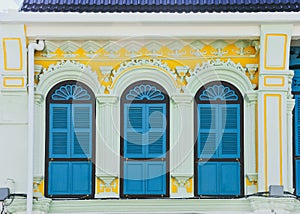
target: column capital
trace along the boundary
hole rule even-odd
[[[96,98],[99,104],[113,104],[118,102],[119,98],[119,96],[111,95],[97,95]]]
[[[258,96],[258,92],[256,91],[249,91],[251,92],[246,92],[245,97],[246,101],[247,101],[251,103],[253,103],[257,102]]]
[[[189,94],[175,94],[171,95],[171,97],[174,103],[177,104],[188,104],[192,103],[193,99],[193,96]]]

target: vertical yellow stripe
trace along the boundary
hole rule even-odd
[[[267,106],[266,98],[267,100],[267,96],[265,93],[264,98],[264,164],[265,180],[265,191],[268,191],[268,166],[267,161],[268,157],[267,148],[267,108],[266,104]]]

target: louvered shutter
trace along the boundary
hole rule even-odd
[[[70,115],[71,109],[70,104],[50,104],[49,132],[49,157],[52,158],[69,158],[70,156],[70,143],[69,143],[71,139],[70,126]]]
[[[239,158],[240,156],[240,105],[238,104],[228,104],[224,105],[219,105],[219,116],[218,114],[220,131],[219,134],[219,139],[221,139],[220,143],[219,152],[219,158]]]
[[[240,172],[240,163],[238,162],[219,162],[219,171],[218,169],[219,176],[219,180],[220,190],[219,194],[222,195],[240,195],[240,179],[241,181]]]
[[[300,95],[295,95],[295,101],[294,120],[294,134],[295,152],[295,156],[300,156]]]
[[[144,174],[145,166],[143,161],[125,161],[124,164],[124,194],[144,194],[145,192],[145,176]]]
[[[80,195],[87,195],[91,194],[92,190],[92,162],[90,161],[79,162],[73,161],[75,162],[70,162],[71,166],[71,190],[71,194]]]
[[[144,157],[145,152],[143,147],[143,143],[145,140],[145,108],[145,104],[125,104],[124,107],[124,157],[129,158],[140,158]]]
[[[150,158],[165,157],[166,149],[166,105],[164,104],[147,104],[146,107],[146,128],[145,126],[146,141],[145,145],[146,149],[146,158]]]
[[[198,164],[198,194],[201,195],[218,195],[219,193],[219,185],[218,187],[219,182],[219,178],[218,162],[201,162],[199,163]]]
[[[164,161],[149,161],[144,163],[144,167],[146,171],[145,173],[146,177],[144,178],[145,182],[145,194],[154,194],[161,195],[166,194],[166,162]]]
[[[296,179],[295,184],[296,188],[295,186],[295,192],[298,197],[300,194],[300,160],[296,160],[295,163],[295,179]]]
[[[92,156],[92,105],[90,104],[72,104],[72,148],[71,157],[74,158],[91,158]]]
[[[218,153],[217,150],[218,142],[218,138],[217,133],[218,135],[217,119],[218,107],[217,105],[203,104],[199,104],[198,107],[198,158],[206,158],[217,157]]]
[[[49,173],[48,182],[48,194],[51,195],[63,195],[70,194],[71,187],[70,162],[59,162],[51,161],[53,162],[49,162],[48,173]]]

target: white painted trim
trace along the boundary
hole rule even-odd
[[[192,73],[191,77],[188,78],[188,84],[186,88],[186,93],[191,93],[189,94],[195,95],[201,86],[212,81],[216,81],[218,80],[222,81],[226,81],[232,84],[239,89],[243,96],[248,92],[253,91],[252,84],[248,78],[245,74],[245,69],[239,64],[235,64],[230,60],[226,62],[218,61],[218,63],[210,62],[205,63],[200,66],[196,66],[195,70]]]
[[[45,97],[50,89],[56,84],[63,81],[68,80],[73,80],[80,81],[84,83],[89,86],[95,95],[100,94],[100,85],[98,79],[98,75],[87,66],[73,61],[63,61],[53,65],[49,66],[49,68],[43,70],[43,75],[39,75],[39,82],[36,89],[36,94],[40,94]]]
[[[260,25],[249,23],[241,25],[226,23],[213,23],[209,25],[202,23],[172,23],[174,24],[167,23],[129,22],[131,23],[113,22],[111,23],[77,23],[79,24],[59,23],[48,24],[40,23],[26,24],[27,28],[27,38],[34,40],[40,38],[47,40],[88,40],[111,39],[115,39],[134,38],[134,40],[137,38],[143,39],[148,38],[170,38],[201,39],[216,39],[220,38],[227,39],[258,39],[260,35]]]
[[[175,79],[173,75],[172,78],[164,72],[161,71],[157,69],[145,66],[146,67],[132,68],[133,69],[127,71],[123,74],[120,74],[119,78],[116,82],[114,87],[110,92],[112,95],[121,96],[125,89],[133,83],[139,81],[143,80],[147,80],[155,82],[159,84],[163,87],[164,87],[170,97],[172,94],[176,94],[180,93],[180,88],[176,88],[174,84],[176,80]]]
[[[276,12],[268,13],[270,12],[248,13],[177,13],[56,13],[51,13],[19,12],[12,10],[0,13],[0,21],[5,23],[9,22],[12,23],[88,23],[106,23],[111,22],[115,23],[138,22],[161,23],[166,22],[189,23],[193,22],[200,23],[229,23],[271,23],[298,23],[300,13],[296,12]]]

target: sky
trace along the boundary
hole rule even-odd
[[[4,11],[10,9],[17,9],[15,10],[19,9],[19,5],[21,4],[23,0],[0,0],[0,11]]]

